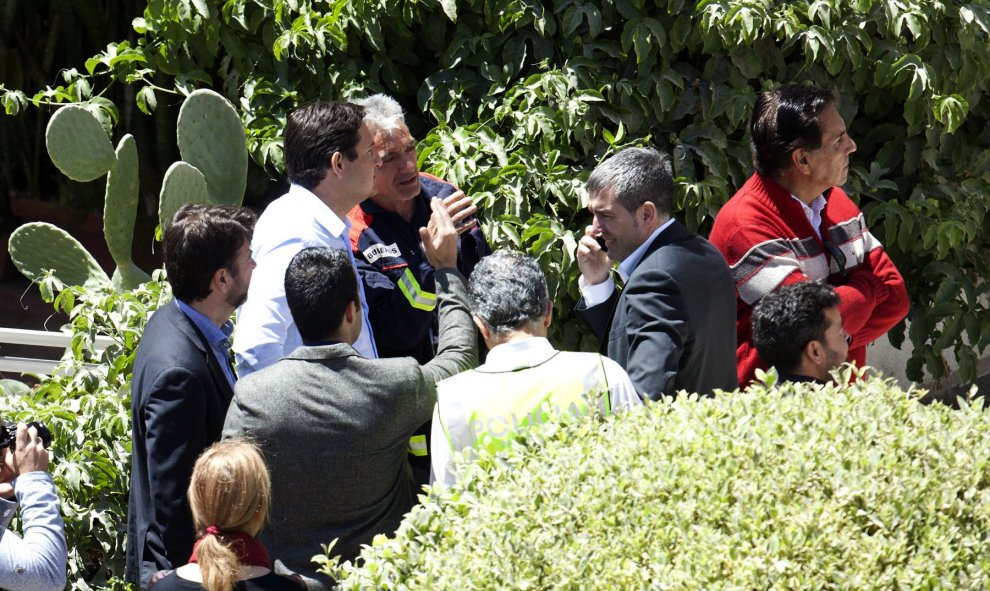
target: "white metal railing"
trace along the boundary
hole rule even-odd
[[[58,364],[62,353],[71,345],[72,334],[68,332],[43,331],[7,328],[0,328],[0,347],[5,344],[28,345],[56,349],[60,349],[59,353],[50,357],[40,358],[34,358],[0,355],[0,372],[50,374]],[[97,336],[95,340],[96,351],[101,351],[114,342],[109,337]]]

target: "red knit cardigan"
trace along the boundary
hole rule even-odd
[[[866,346],[881,336],[908,314],[909,302],[903,278],[878,241],[868,230],[862,213],[841,188],[833,187],[826,192],[826,205],[822,212],[822,238],[818,237],[799,203],[783,188],[768,178],[757,173],[752,176],[718,213],[709,239],[723,255],[731,269],[737,292],[737,369],[740,386],[744,386],[754,378],[756,368],[765,368],[752,342],[751,316],[753,307],[762,297],[781,286],[808,280],[827,281],[834,286],[841,300],[840,311],[845,329],[852,337],[848,360],[864,366]],[[846,263],[839,269],[842,257]]]

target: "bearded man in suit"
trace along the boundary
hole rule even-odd
[[[144,589],[157,571],[170,569],[188,562],[196,536],[186,493],[196,458],[207,447],[219,439],[236,378],[229,356],[232,312],[245,300],[254,265],[249,246],[256,216],[248,210],[226,206],[187,205],[178,211],[163,238],[166,273],[175,298],[158,309],[147,324],[135,358],[132,388],[132,459],[127,528],[126,579]]]

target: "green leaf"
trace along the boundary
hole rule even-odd
[[[136,96],[136,102],[139,109],[144,113],[149,115],[157,108],[157,99],[155,93],[154,88],[150,86],[145,86],[139,90]]]
[[[457,23],[457,11],[456,0],[440,0],[440,4],[446,16],[453,22]]]
[[[957,94],[947,96],[936,97],[934,102],[933,111],[935,119],[940,123],[946,126],[948,133],[954,133],[961,125],[965,119],[969,109],[969,105],[965,98]]]

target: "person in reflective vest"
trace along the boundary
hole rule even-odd
[[[478,447],[496,450],[508,444],[518,432],[555,415],[584,415],[595,405],[604,413],[632,408],[642,403],[625,371],[615,362],[596,353],[564,352],[556,350],[545,337],[552,318],[552,307],[543,273],[532,258],[517,252],[499,251],[477,263],[469,282],[469,295],[474,321],[490,350],[484,365],[438,382],[438,399],[433,418],[431,438],[432,480],[448,484],[456,480],[451,458],[455,452]]]

